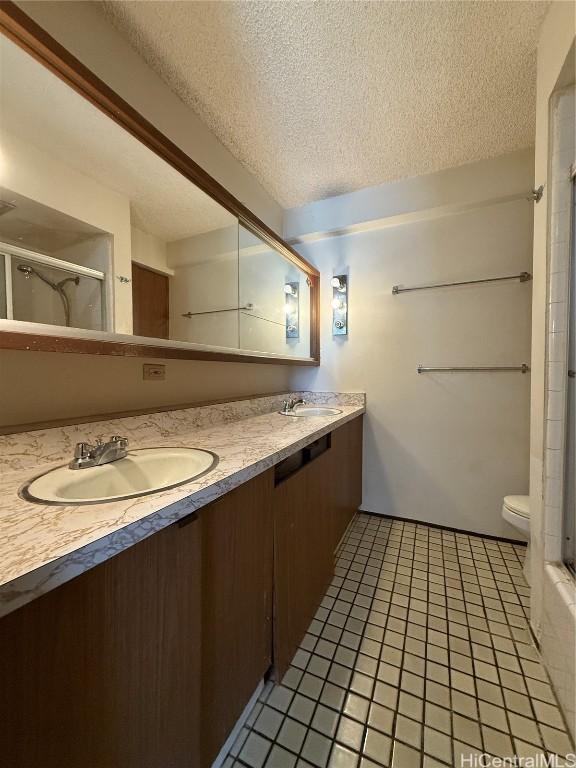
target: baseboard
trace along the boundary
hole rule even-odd
[[[359,513],[365,514],[371,516],[421,525],[425,525],[431,528],[453,532],[475,537],[488,539],[526,547],[528,542],[476,532],[437,524],[427,521],[378,513],[360,509]]]

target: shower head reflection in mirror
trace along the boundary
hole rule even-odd
[[[65,317],[65,325],[70,328],[71,320],[71,309],[70,300],[63,287],[68,283],[73,283],[77,286],[80,281],[80,276],[68,277],[56,283],[51,280],[32,266],[25,264],[19,264],[17,269],[25,275],[25,279],[29,280],[34,275],[57,293],[62,303]]]

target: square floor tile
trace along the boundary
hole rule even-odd
[[[536,716],[538,721],[545,724],[558,729],[563,729],[564,725],[562,717],[557,707],[537,700],[532,702],[533,704]]]
[[[354,750],[359,751],[361,747],[364,733],[364,725],[356,721],[344,716],[342,716],[340,720],[336,737],[337,741]]]
[[[424,732],[424,752],[449,764],[452,758],[452,754],[451,739],[445,733],[441,733],[429,727],[425,727]]]
[[[330,738],[334,736],[340,715],[336,710],[327,707],[319,703],[310,724],[313,728]]]
[[[391,709],[387,708],[373,702],[370,706],[368,721],[369,726],[389,735],[392,735],[395,712]]]
[[[478,748],[482,748],[482,742],[480,728],[477,722],[457,714],[453,713],[453,732],[454,738],[461,742]]]
[[[272,768],[294,768],[297,759],[296,756],[276,744],[270,753],[268,760],[268,765]]]
[[[262,709],[253,727],[257,731],[262,735],[272,740],[274,740],[280,728],[284,716],[279,712],[270,707],[265,705]]]
[[[513,755],[513,746],[510,737],[506,734],[500,731],[495,730],[486,726],[482,726],[482,732],[486,751],[490,754],[499,757],[505,757]]]
[[[305,673],[303,676],[298,688],[298,692],[315,700],[318,698],[324,684],[323,680],[309,673]]]
[[[240,759],[252,768],[263,768],[268,752],[271,746],[271,742],[253,732],[249,734],[240,753]]]
[[[367,757],[373,760],[380,766],[388,766],[391,752],[392,742],[390,738],[382,733],[369,728],[367,731],[363,748],[363,754]]]
[[[282,712],[286,712],[292,700],[294,695],[293,691],[280,685],[274,687],[267,700],[267,704]]]
[[[310,674],[312,674],[320,678],[325,678],[327,675],[330,668],[330,660],[322,656],[314,654],[310,658],[306,670]]]
[[[393,749],[392,768],[420,768],[420,752],[396,741],[394,741]]]
[[[438,706],[430,702],[426,702],[425,707],[425,721],[426,725],[449,735],[452,731],[451,718],[451,714],[450,710]]]
[[[394,739],[401,741],[406,744],[410,745],[419,750],[421,745],[421,739],[422,729],[420,723],[405,716],[399,714],[396,719],[394,735]]]
[[[306,728],[300,723],[289,718],[286,718],[283,723],[277,738],[278,743],[292,751],[298,753],[300,750],[306,734]]]
[[[306,725],[310,723],[316,704],[314,701],[302,695],[297,693],[294,697],[288,711],[288,715],[292,718],[301,722]]]
[[[302,757],[318,768],[325,768],[331,750],[332,744],[331,740],[324,736],[311,730],[307,734],[302,751]]]
[[[327,682],[324,686],[320,697],[320,701],[327,706],[340,711],[341,708],[345,699],[346,691],[339,687]]]
[[[370,704],[369,700],[352,692],[347,695],[343,711],[345,715],[363,723],[367,721]]]
[[[357,768],[359,759],[360,759],[358,754],[353,752],[339,744],[334,744],[332,750],[328,764],[328,768]]]

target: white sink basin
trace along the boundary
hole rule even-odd
[[[337,415],[343,412],[339,409],[330,407],[316,406],[296,406],[293,410],[287,413],[281,412],[284,415],[294,417],[312,417]]]
[[[126,457],[100,466],[72,470],[66,465],[42,474],[25,485],[20,492],[21,497],[29,501],[51,504],[93,504],[141,496],[168,489],[195,479],[211,470],[217,463],[218,457],[209,451],[192,448],[167,448],[141,449],[130,451]]]

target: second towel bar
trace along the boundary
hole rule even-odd
[[[420,286],[408,287],[402,287],[398,285],[393,286],[392,290],[392,294],[396,295],[400,293],[438,288],[478,284],[499,282],[502,281],[519,280],[521,282],[526,282],[532,279],[532,275],[525,271],[516,275],[512,275],[500,277],[463,281],[438,284],[429,284]]]
[[[417,370],[419,374],[423,373],[438,372],[442,373],[447,372],[521,372],[523,375],[531,370],[527,364],[522,364],[517,366],[483,366],[461,367],[426,367],[419,364]]]

